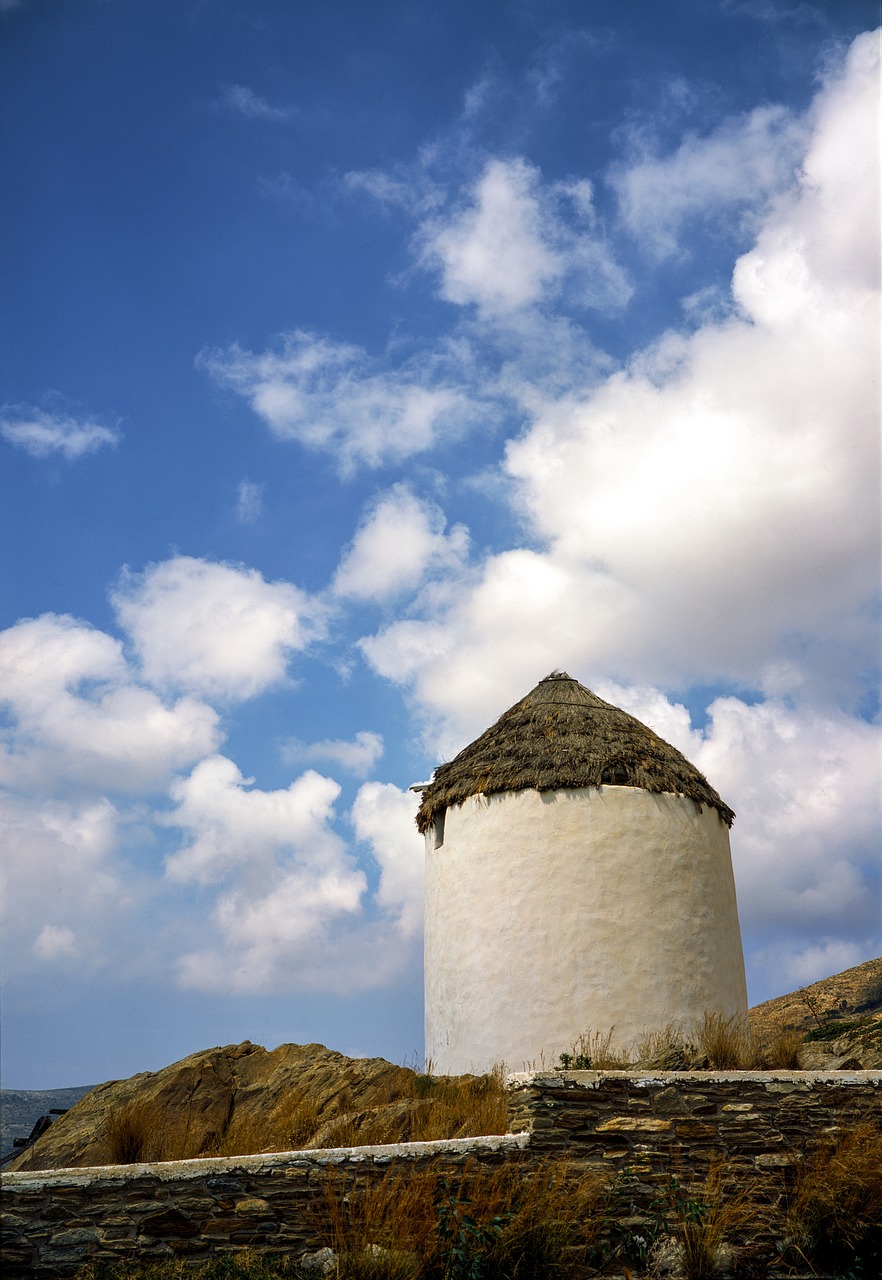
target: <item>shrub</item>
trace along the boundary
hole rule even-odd
[[[798,1173],[786,1215],[787,1253],[791,1260],[805,1260],[813,1265],[833,1269],[853,1268],[857,1264],[868,1268],[866,1275],[874,1274],[871,1265],[882,1263],[882,1132],[870,1124],[862,1124],[843,1135],[837,1142],[825,1145],[804,1161]]]

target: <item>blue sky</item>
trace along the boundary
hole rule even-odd
[[[556,667],[647,722],[694,761],[737,812],[732,841],[751,1001],[757,1002],[879,954],[879,482],[878,43],[875,4],[738,1],[287,4],[277,0],[0,0],[0,142],[4,175],[0,446],[3,461],[2,772],[4,823],[4,1086],[34,1089],[81,1084],[155,1068],[212,1043],[321,1041],[341,1050],[415,1061],[422,1053],[421,854],[409,784],[423,779]]]

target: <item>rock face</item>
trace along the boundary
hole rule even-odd
[[[283,1045],[270,1052],[247,1041],[241,1044],[200,1051],[156,1073],[141,1073],[123,1081],[111,1081],[97,1086],[19,1157],[5,1167],[7,1171],[90,1166],[128,1162],[120,1157],[121,1144],[129,1143],[129,1161],[142,1141],[141,1159],[181,1159],[195,1156],[316,1147],[357,1140],[358,1129],[382,1113],[393,1141],[406,1134],[408,1105],[416,1102],[417,1073],[379,1058],[352,1059],[319,1045]]]

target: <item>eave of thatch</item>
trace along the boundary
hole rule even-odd
[[[730,827],[735,815],[701,773],[677,750],[634,717],[604,701],[566,673],[554,672],[500,717],[498,721],[448,763],[439,766],[430,785],[424,789],[417,817],[417,828],[424,833],[445,810],[478,793],[487,795],[529,789],[541,791],[593,787],[610,784],[630,786],[657,793],[671,793],[691,798],[700,809],[711,806]]]

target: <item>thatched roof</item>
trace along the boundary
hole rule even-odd
[[[714,807],[729,827],[735,815],[701,774],[681,753],[634,717],[604,701],[566,673],[555,672],[541,681],[528,695],[504,713],[496,723],[448,763],[441,765],[423,792],[416,825],[424,833],[445,810],[476,794],[492,794],[529,789],[544,791],[615,784],[687,796],[700,807]]]

